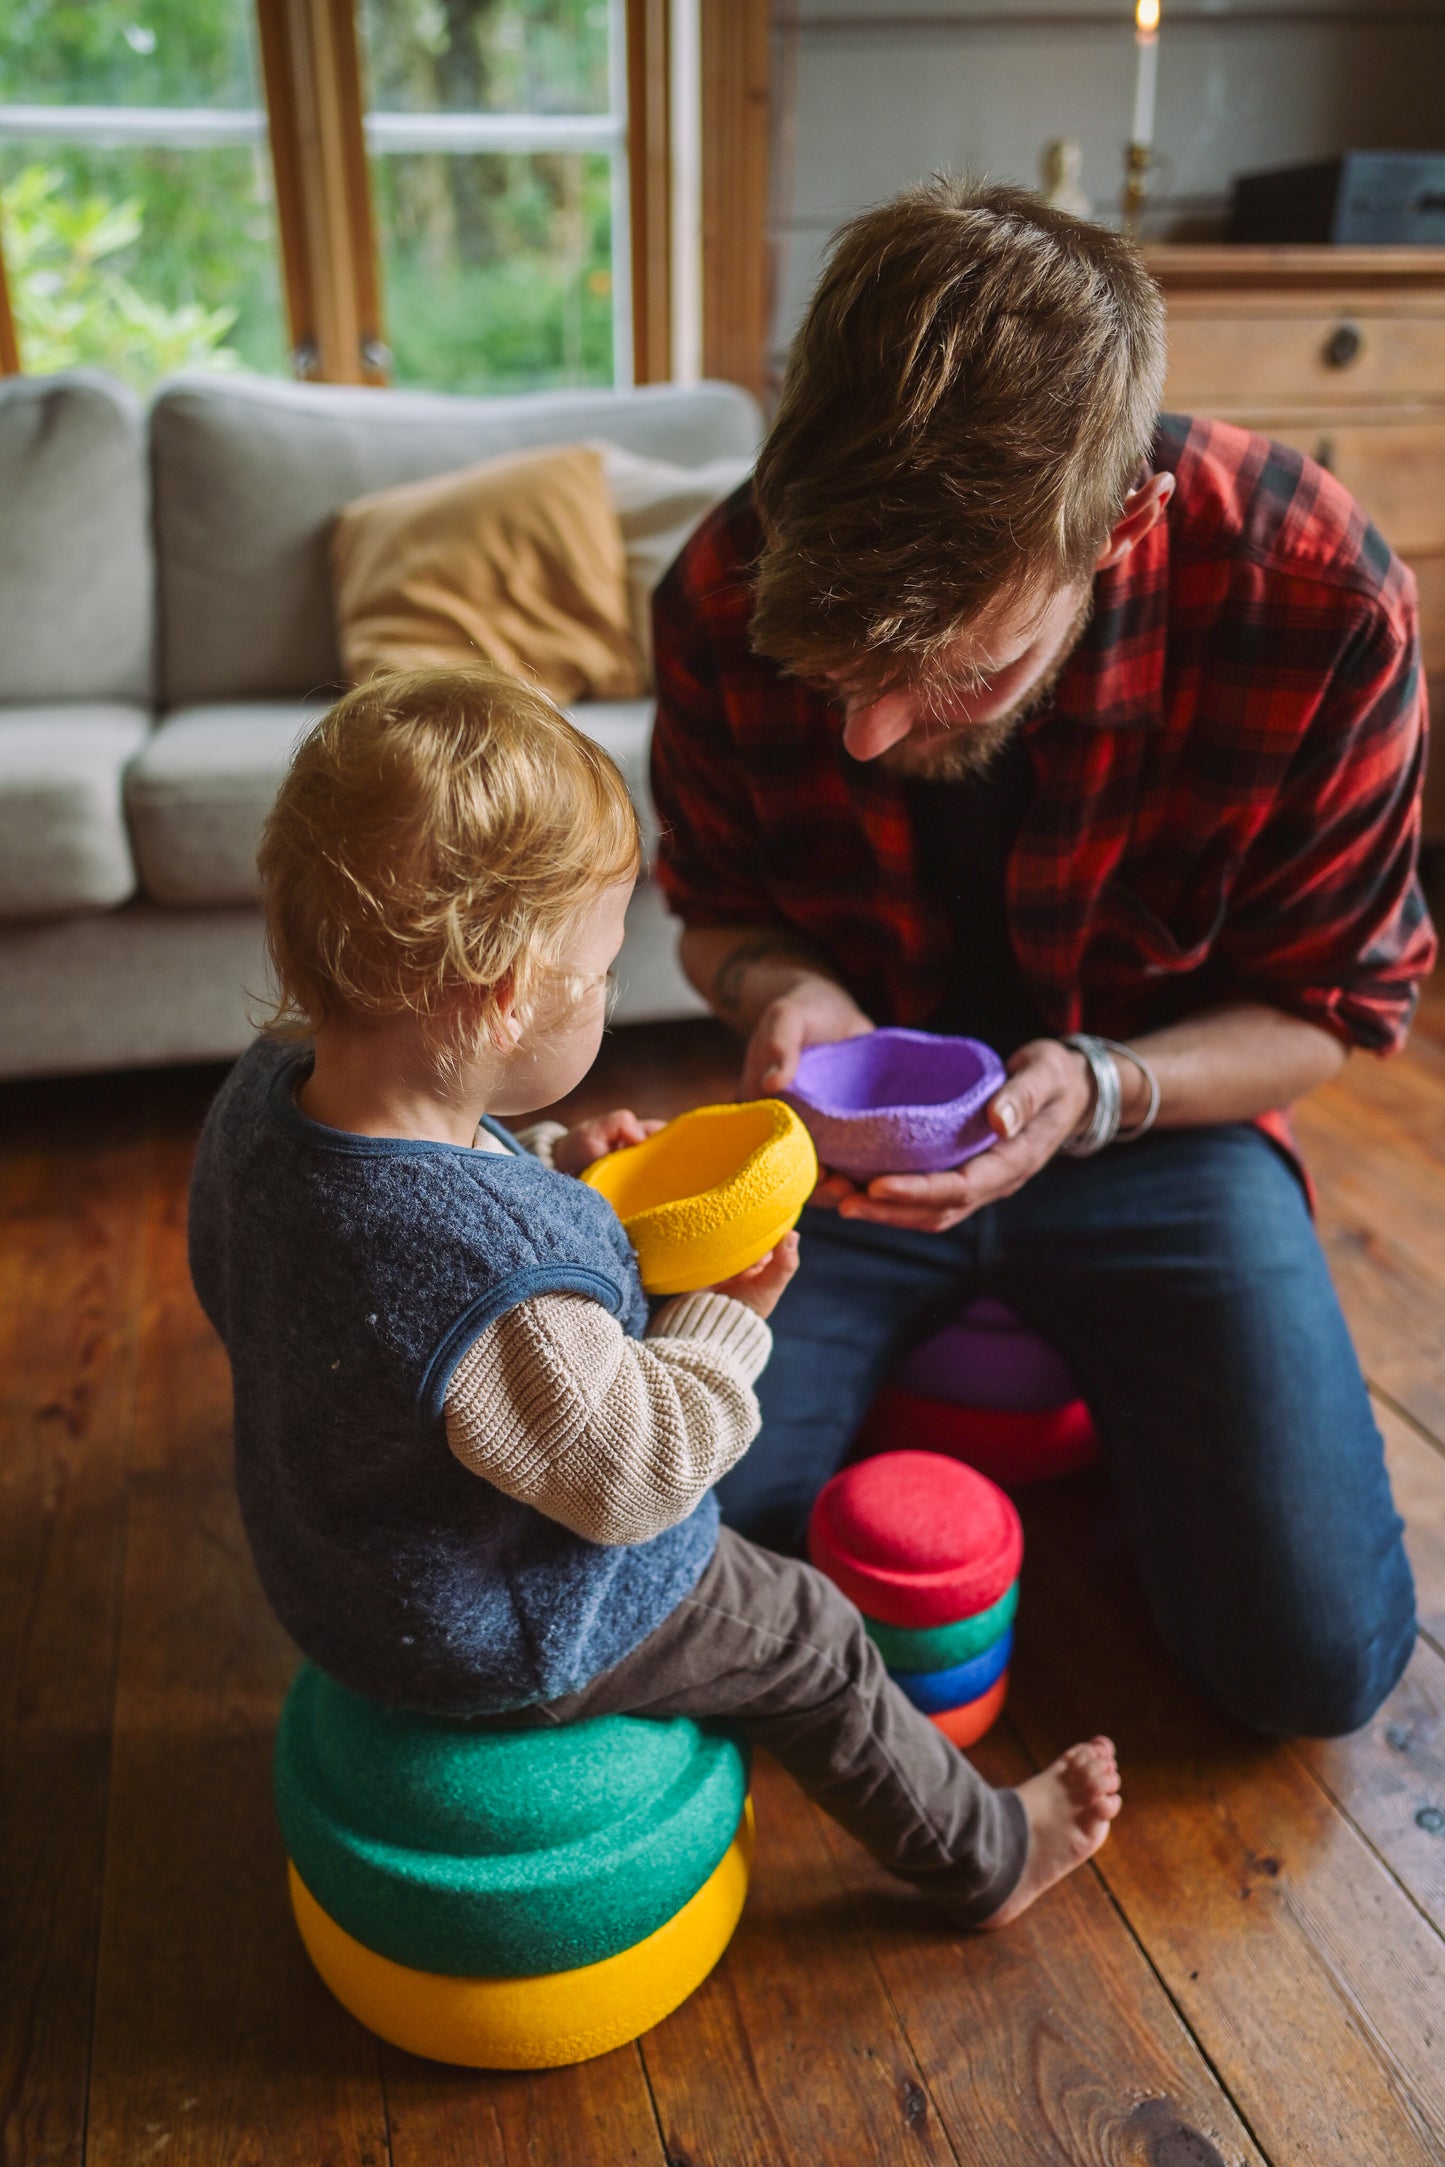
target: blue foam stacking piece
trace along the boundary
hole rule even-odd
[[[932,1715],[942,1713],[979,1698],[997,1682],[1008,1665],[1013,1643],[1013,1629],[1010,1625],[999,1638],[972,1659],[944,1670],[925,1673],[892,1673],[897,1684],[911,1702],[923,1712]]]

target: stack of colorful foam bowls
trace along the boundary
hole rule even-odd
[[[726,1948],[746,1894],[752,1835],[745,1755],[730,1734],[689,1721],[608,1717],[557,1728],[516,1730],[427,1719],[365,1701],[306,1665],[293,1683],[278,1730],[274,1781],[297,1926],[316,1969],[344,2007],[385,2040],[430,2059],[488,2068],[542,2068],[585,2060],[635,2038],[677,2007],[703,1980]]]
[[[858,1606],[888,1668],[905,1694],[959,1746],[972,1745],[990,1726],[1005,1703],[1023,1535],[1014,1504],[994,1483],[955,1459],[915,1450],[884,1454],[846,1467],[821,1491],[810,1518],[808,1555]]]
[[[1080,1470],[1098,1458],[1098,1445],[1090,1413],[1061,1357],[1005,1306],[990,1299],[978,1299],[904,1358],[873,1405],[860,1437],[863,1451],[886,1452],[903,1445],[954,1456],[1010,1488]]]

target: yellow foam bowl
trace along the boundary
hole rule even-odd
[[[817,1179],[818,1163],[811,1137],[797,1114],[779,1099],[765,1099],[738,1104],[699,1107],[679,1116],[651,1138],[593,1161],[581,1177],[612,1203],[636,1251],[644,1288],[654,1294],[677,1294],[715,1285],[756,1263],[793,1227]]]
[[[633,1946],[598,1962],[554,1974],[515,1978],[456,1977],[411,1969],[369,1950],[347,1933],[320,1907],[288,1860],[290,1900],[303,1943],[318,1973],[338,2001],[371,2032],[414,2055],[442,2062],[489,2069],[541,2069],[586,2061],[635,2039],[680,2006],[715,1966],[732,1936],[746,1895],[755,1832],[750,1798],[728,1851],[703,1886],[669,1921]]]

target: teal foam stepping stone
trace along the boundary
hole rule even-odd
[[[896,1673],[931,1673],[967,1662],[997,1641],[1013,1622],[1017,1610],[1019,1590],[1016,1580],[997,1602],[984,1611],[946,1625],[921,1630],[885,1624],[865,1616],[864,1622],[888,1669]]]
[[[605,1717],[554,1728],[515,1731],[436,1720],[371,1703],[305,1664],[294,1680],[278,1725],[274,1789],[286,1849],[303,1881],[325,1912],[367,1949],[419,1970],[462,1977],[526,1977],[590,1964],[630,1947],[665,1923],[703,1886],[734,1840],[747,1789],[746,1751],[728,1731],[682,1718]]]

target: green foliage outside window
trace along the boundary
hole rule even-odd
[[[14,292],[17,329],[27,370],[42,375],[83,362],[100,365],[144,388],[161,375],[197,365],[236,366],[240,356],[224,342],[239,313],[235,308],[209,308],[192,300],[168,308],[149,299],[114,266],[115,260],[132,255],[143,233],[143,213],[137,197],[118,202],[76,192],[57,168],[30,164],[0,190],[0,227],[4,233],[7,269]]]
[[[265,143],[193,148],[67,143],[39,137],[0,145],[0,225],[25,367],[37,373],[78,363],[103,366],[143,387],[178,366],[241,366],[278,374],[286,368],[277,237]],[[0,0],[0,104],[252,110],[259,104],[250,0]]]
[[[475,155],[410,152],[373,156],[371,172],[382,257],[386,322],[398,382],[472,391],[610,383],[613,379],[610,179],[606,156],[573,152]],[[605,0],[363,0],[361,14],[370,107],[385,112],[604,113],[609,101],[609,11]]]
[[[233,366],[284,374],[288,344],[281,307],[279,246],[265,143],[188,148],[58,141],[0,142],[0,222],[25,365],[36,372],[83,362],[108,367],[143,387],[177,366]],[[373,155],[371,173],[383,274],[384,326],[400,382],[465,391],[613,381],[610,163],[603,153],[472,154],[413,151]],[[261,107],[250,0],[0,0],[0,104],[183,107],[242,112]],[[364,0],[360,16],[371,107],[387,112],[602,112],[608,104],[608,10],[604,0]]]

